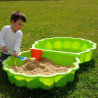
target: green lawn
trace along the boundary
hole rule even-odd
[[[23,27],[22,30],[24,35],[22,40],[21,47],[21,51],[28,50],[35,41],[43,38],[58,37],[74,37],[86,39],[90,40],[98,44],[98,0],[67,0],[63,1],[10,1],[0,2],[0,30],[1,30],[3,26],[12,24],[10,22],[10,17],[13,11],[14,11],[18,10],[23,12],[27,17],[27,21]],[[26,88],[20,88],[9,82],[7,78],[6,72],[4,72],[1,68],[0,71],[0,98],[27,98],[84,98],[97,98],[98,96],[98,48],[94,51],[93,55],[93,59],[91,61],[84,63],[80,65],[80,69],[76,72],[75,79],[73,82],[67,83],[67,85],[61,88],[53,88],[52,90],[46,91],[45,91],[41,89],[34,90],[30,90]]]

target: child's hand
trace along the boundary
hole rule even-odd
[[[8,51],[7,47],[5,45],[4,47],[3,45],[2,50],[7,53]]]
[[[16,51],[14,51],[14,56],[17,57],[18,56],[18,52]]]

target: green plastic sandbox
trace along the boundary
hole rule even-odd
[[[24,62],[19,59],[20,58],[16,58],[12,56],[8,57],[8,59],[4,60],[3,63],[3,68],[7,73],[9,81],[19,87],[26,87],[30,89],[34,89],[41,88],[45,90],[48,90],[53,88],[54,87],[60,87],[65,86],[67,82],[72,82],[74,80],[75,72],[75,71],[79,69],[79,64],[85,62],[90,61],[92,58],[93,50],[96,49],[96,43],[92,42],[92,41],[79,38],[65,37],[54,37],[52,38],[47,38],[40,40],[37,41],[32,45],[32,49],[36,49],[43,50],[43,53],[41,57],[45,57],[48,58],[57,64],[59,64],[61,66],[65,66],[72,65],[72,68],[67,71],[68,72],[62,73],[56,73],[52,75],[29,75],[22,73],[17,73],[13,71],[10,67],[11,66],[14,64],[15,65],[21,66],[23,63]],[[27,57],[30,58],[31,56],[31,51],[29,50],[27,51],[21,52],[19,55],[23,57]]]
[[[15,65],[21,66],[23,64],[23,60],[22,62],[19,58],[16,58],[12,56],[8,57],[9,58],[4,61],[3,62],[3,70],[7,72],[8,77],[9,81],[13,84],[13,82],[16,86],[21,87],[26,87],[30,89],[34,89],[41,88],[45,90],[48,90],[53,88],[54,87],[60,87],[65,86],[67,82],[70,82],[74,80],[75,72],[75,71],[79,69],[79,65],[77,65],[81,62],[80,61],[79,59],[72,56],[69,57],[69,55],[63,55],[60,57],[61,58],[57,60],[60,61],[56,64],[60,64],[61,67],[61,65],[65,66],[72,65],[72,68],[70,69],[67,70],[69,71],[62,73],[56,73],[52,75],[29,75],[22,73],[17,73],[13,71],[10,67],[11,66],[14,64]],[[19,53],[21,54],[19,55],[24,57],[25,56],[29,58],[31,57],[31,51],[29,50],[30,51],[26,51]],[[47,55],[46,57],[46,54],[43,54],[42,57],[53,58],[53,59],[51,60],[55,62],[57,59],[58,57],[59,56],[54,53],[55,55],[55,57],[51,57],[51,55]],[[65,58],[67,59],[63,61],[63,64],[62,62],[63,58]]]
[[[96,47],[97,44],[89,40],[84,39],[80,38],[64,37],[55,37],[51,38],[47,38],[36,41],[32,46],[33,49],[39,49],[43,50],[44,56],[45,54],[47,58],[47,55],[50,55],[50,58],[53,60],[53,58],[51,58],[53,56],[55,59],[55,55],[57,57],[55,61],[57,63],[59,63],[58,59],[59,59],[64,55],[66,54],[70,56],[70,55],[76,57],[78,57],[80,59],[80,63],[86,62],[91,60],[92,58],[93,50],[97,48]],[[63,58],[62,61],[59,61],[63,63],[65,61],[66,61],[67,58]],[[58,54],[58,58],[57,56]],[[70,58],[69,60],[71,60]]]

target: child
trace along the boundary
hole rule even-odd
[[[20,29],[21,29],[24,24],[25,21],[26,23],[26,17],[22,12],[18,11],[14,12],[13,11],[11,18],[11,25],[5,26],[3,28],[0,33],[0,38],[1,52],[1,59],[2,57],[0,66],[2,66],[2,61],[6,59],[8,59],[6,58],[12,54],[9,53],[11,53],[16,57],[17,57],[20,50],[20,46],[22,38],[22,34],[23,35]]]

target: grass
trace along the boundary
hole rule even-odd
[[[58,37],[65,37],[63,36],[70,37],[74,37],[87,39],[92,41],[98,44],[98,0],[67,0],[63,1],[9,1],[5,1],[0,2],[0,31],[4,25],[10,25],[10,17],[13,11],[19,10],[23,12],[27,17],[27,21],[22,29],[24,35],[22,40],[21,47],[21,51],[28,50],[35,41],[43,38]],[[98,48],[94,51],[93,55],[93,59],[91,61],[84,63],[80,65],[80,69],[76,72],[75,79],[74,81],[61,88],[53,88],[52,90],[46,91],[45,91],[41,89],[34,90],[30,90],[26,88],[20,88],[9,82],[7,78],[6,72],[4,72],[1,68],[0,71],[0,97],[13,98],[47,98],[45,97],[54,98],[83,98],[81,97],[88,98],[97,98],[98,96]]]

